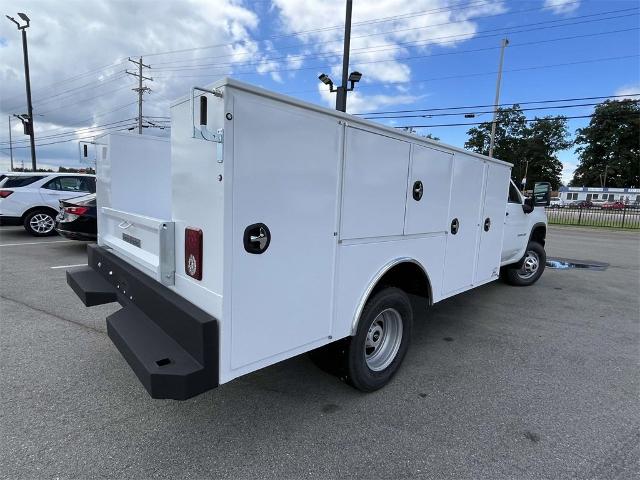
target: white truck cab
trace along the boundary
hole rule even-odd
[[[422,296],[428,305],[503,277],[514,285],[531,285],[544,270],[545,213],[541,205],[549,205],[549,184],[536,184],[533,199],[524,199],[510,183],[510,164],[225,78],[206,88],[197,88],[171,105],[171,144],[136,135],[112,134],[100,140],[97,173],[98,244],[88,248],[88,267],[67,272],[68,283],[87,306],[118,301],[123,308],[107,318],[108,334],[153,398],[185,399],[256,370],[305,352],[355,387],[368,392],[384,386],[398,370],[409,345],[414,314],[409,295]],[[133,167],[147,172],[148,183],[129,187]]]

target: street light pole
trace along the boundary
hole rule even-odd
[[[342,78],[341,86],[337,87],[336,102],[336,110],[346,112],[347,88],[348,79],[349,61],[351,29],[352,7],[352,0],[346,0],[346,14],[345,23],[344,46],[343,55]]]
[[[18,13],[18,15],[26,24],[22,25],[12,17],[8,15],[5,16],[16,25],[22,36],[23,54],[25,77],[28,115],[27,132],[30,138],[30,144],[32,163],[32,170],[35,172],[37,168],[36,163],[36,158],[34,132],[33,107],[32,106],[31,91],[29,65],[26,29],[30,26],[30,19],[25,13]]]
[[[488,156],[493,158],[493,153],[495,140],[495,136],[497,115],[499,100],[501,81],[502,71],[503,67],[504,53],[506,47],[509,43],[508,39],[504,38],[502,41],[497,80],[496,88],[496,92],[494,106],[494,111],[492,125],[491,130],[489,152]]]

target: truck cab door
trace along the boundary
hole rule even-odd
[[[529,219],[523,209],[523,198],[514,183],[510,181],[507,207],[506,212],[501,261],[503,265],[516,262],[519,260],[526,245],[528,238],[529,231],[528,227],[529,223]]]

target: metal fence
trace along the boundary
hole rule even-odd
[[[596,207],[587,208],[571,207],[546,207],[546,211],[549,224],[572,225],[618,228],[640,229],[640,209],[627,207],[622,209],[604,209]]]

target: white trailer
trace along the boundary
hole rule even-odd
[[[116,301],[124,308],[107,318],[108,334],[153,397],[184,399],[300,353],[313,351],[315,359],[332,365],[351,385],[368,392],[386,384],[399,367],[409,344],[413,314],[409,295],[419,295],[431,304],[499,278],[501,270],[512,284],[533,284],[544,270],[545,213],[533,204],[549,204],[549,186],[536,185],[536,200],[524,200],[509,179],[512,165],[225,78],[205,89],[197,88],[171,105],[171,166],[148,168],[154,158],[141,147],[144,136],[112,135],[97,166],[99,232],[98,245],[89,246],[89,267],[68,271],[68,282],[87,306]],[[134,186],[124,188],[130,168],[145,157],[145,171]]]

